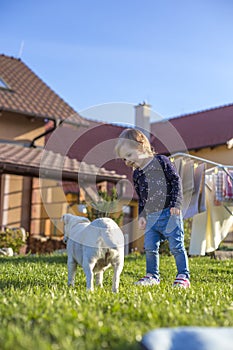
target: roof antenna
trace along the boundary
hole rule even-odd
[[[22,40],[19,51],[18,58],[21,59],[23,53],[24,45],[24,40]]]

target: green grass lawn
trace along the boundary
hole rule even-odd
[[[116,295],[111,292],[112,269],[105,271],[104,289],[97,289],[92,293],[87,293],[85,287],[85,277],[82,269],[78,268],[75,288],[67,288],[67,278],[66,255],[51,255],[49,256],[33,256],[6,258],[0,258],[1,269],[0,286],[1,290],[0,299],[0,349],[5,350],[29,350],[91,349],[95,350],[106,349],[139,349],[138,342],[144,334],[150,330],[160,327],[195,326],[233,326],[233,281],[232,274],[233,260],[227,260],[220,261],[206,257],[190,259],[191,281],[191,289],[186,290],[171,287],[176,273],[173,257],[161,256],[161,285],[152,287],[139,287],[132,284],[145,273],[145,256],[133,255],[126,257],[124,270],[121,276],[120,292]]]

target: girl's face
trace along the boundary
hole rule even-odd
[[[124,161],[127,166],[135,168],[142,167],[144,164],[146,159],[148,159],[148,154],[146,154],[139,149],[135,147],[129,147],[131,146],[127,143],[120,146],[119,153],[120,158]]]

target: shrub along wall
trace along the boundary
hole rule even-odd
[[[63,237],[46,237],[31,235],[28,239],[27,244],[27,248],[26,252],[29,253],[29,252],[33,254],[38,253],[38,254],[51,253],[57,250],[63,249],[67,248],[63,241]]]

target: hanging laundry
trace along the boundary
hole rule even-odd
[[[221,170],[214,176],[215,186],[215,205],[220,205],[225,202],[233,201],[233,172],[231,171],[226,172]]]
[[[207,216],[206,212],[204,212],[194,216],[192,222],[192,227],[190,240],[189,249],[189,255],[199,255],[204,256],[206,253],[206,230]]]
[[[184,161],[183,159],[182,164],[182,177],[181,175],[182,180],[183,192],[185,193],[189,192],[189,193],[194,191],[194,161],[192,160],[188,160]]]
[[[183,160],[180,158],[176,159],[175,159],[171,162],[173,162],[178,173],[181,178],[183,178]]]
[[[222,171],[218,171],[217,174],[212,175],[214,176],[215,193],[215,197],[216,205],[217,205],[221,204],[216,202],[223,202],[224,200],[224,172]]]
[[[190,204],[191,200],[194,190],[194,162],[191,160],[182,160],[181,166],[180,169],[180,175],[182,180],[183,196],[183,204],[182,209],[183,215],[185,218],[185,213],[186,213]]]
[[[206,205],[205,188],[205,177],[206,165],[204,162],[203,164],[199,166],[204,168],[200,170],[203,171],[202,176],[200,188],[200,191],[198,203],[198,209],[199,213],[206,211]]]
[[[206,238],[206,252],[211,252],[217,249],[219,245],[224,239],[230,231],[232,227],[233,223],[233,215],[231,214],[233,209],[229,207],[228,211],[223,205],[216,207],[214,204],[214,198],[215,196],[214,191],[207,190],[207,215]],[[213,176],[206,176],[206,183],[209,184],[209,188],[213,187]]]
[[[192,160],[186,160],[179,158],[173,161],[178,172],[182,180],[183,196],[183,208],[182,210],[184,219],[192,217],[198,213],[202,212],[206,210],[205,201],[205,182],[204,178],[206,166],[204,163],[197,164]]]
[[[225,239],[228,233],[232,230],[233,226],[233,213],[232,215],[233,207],[226,209],[224,205],[216,206],[215,204],[216,192],[215,194],[216,184],[216,174],[205,175],[206,191],[206,212],[201,213],[194,216],[193,219],[191,235],[189,251],[189,255],[205,255],[205,253],[213,252],[218,248],[220,243]]]
[[[186,208],[186,212],[182,212],[185,219],[190,218],[197,214],[206,210],[205,201],[205,191],[204,186],[205,182],[204,177],[205,179],[205,172],[206,166],[203,162],[199,164],[194,164],[193,172],[194,174],[193,189],[188,207]]]
[[[233,200],[233,171],[229,171],[229,176],[226,172],[225,174],[224,179],[224,198],[227,200]]]

